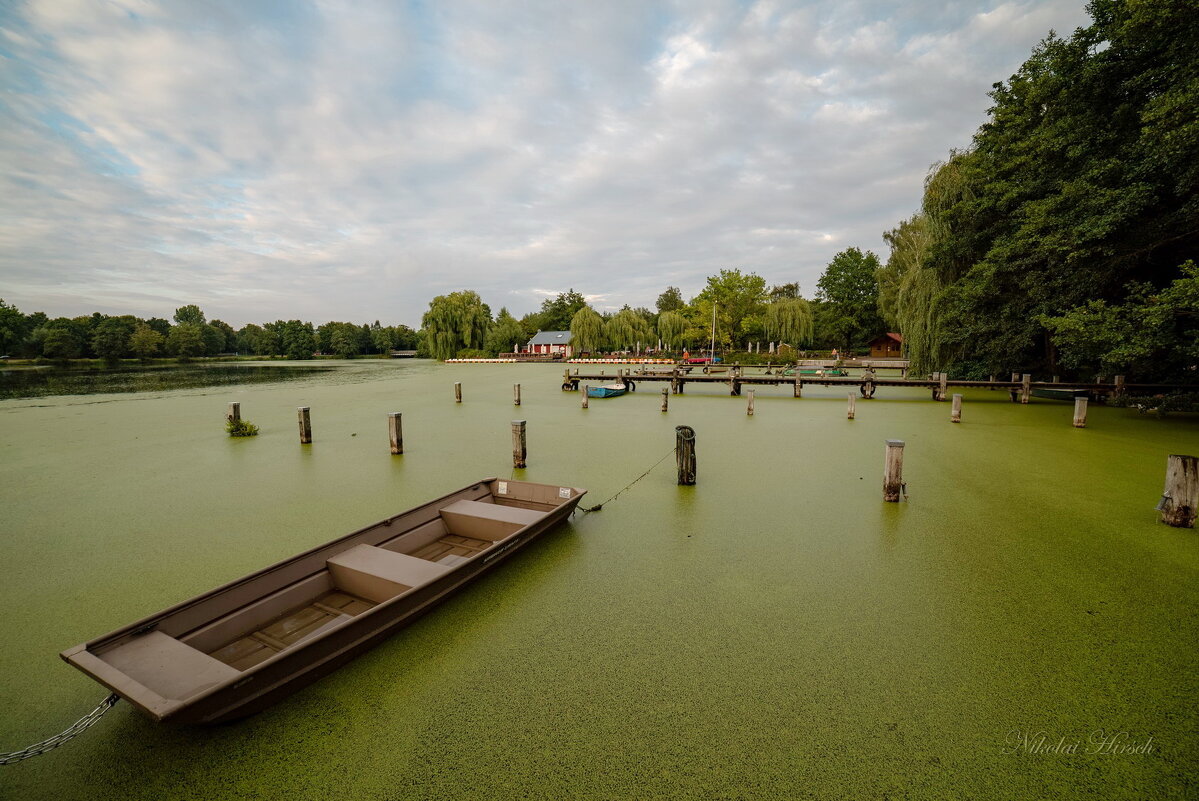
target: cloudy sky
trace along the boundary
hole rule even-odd
[[[187,302],[235,325],[284,318],[416,324],[432,296],[467,287],[518,315],[537,309],[544,297],[574,287],[601,309],[652,304],[668,284],[693,297],[708,275],[728,266],[759,273],[771,284],[797,280],[809,297],[824,265],[840,250],[854,245],[886,254],[880,234],[916,209],[928,165],[968,142],[985,115],[991,83],[1008,78],[1050,28],[1066,34],[1087,21],[1082,0],[888,0],[605,2],[450,0],[399,2],[4,0],[0,6],[0,295],[23,310],[70,316],[95,311],[167,317]]]

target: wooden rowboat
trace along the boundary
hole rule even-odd
[[[589,398],[603,398],[619,396],[625,394],[628,390],[626,385],[622,383],[599,386],[588,386],[587,393]]]
[[[61,653],[62,658],[114,691],[152,719],[180,723],[220,723],[255,713],[328,673],[397,630],[558,523],[574,510],[585,489],[490,478],[305,552]]]

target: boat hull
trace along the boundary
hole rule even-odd
[[[604,398],[615,397],[626,394],[627,390],[626,386],[592,386],[587,389],[588,398]]]
[[[151,617],[63,653],[61,657],[123,697],[153,720],[178,724],[217,724],[233,721],[266,708],[333,671],[434,608],[446,598],[492,570],[571,514],[585,491],[562,487],[573,496],[532,522],[431,581],[378,604],[350,620],[214,685],[183,699],[172,699],[139,683],[104,659],[105,651],[128,645],[160,628],[171,631],[184,627],[171,621],[187,615],[189,609],[214,603],[221,594],[237,593],[238,589],[269,578],[272,572],[288,576],[291,564],[309,564],[328,554],[337,555],[380,538],[371,534],[416,513],[418,529],[432,521],[419,522],[419,513],[446,501],[471,496],[470,487],[402,514],[224,586]],[[180,643],[209,627],[295,585],[279,581],[246,598],[240,608],[224,612],[224,617],[189,622],[190,632],[176,633]],[[503,485],[539,486],[509,480]],[[496,480],[491,479],[472,486],[476,489]],[[165,639],[176,639],[162,634],[153,635]]]

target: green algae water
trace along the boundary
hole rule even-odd
[[[883,388],[847,422],[843,389],[757,388],[755,416],[722,388],[691,386],[662,414],[655,382],[583,409],[552,366],[363,361],[282,383],[0,402],[0,510],[4,559],[0,595],[0,751],[15,750],[61,730],[98,703],[107,691],[57,659],[57,652],[283,558],[489,475],[587,487],[582,507],[605,501],[672,450],[676,424],[697,432],[698,485],[678,487],[670,458],[597,513],[580,514],[370,653],[260,715],[224,727],[171,729],[150,724],[125,703],[60,750],[0,770],[0,797],[21,799],[836,798],[1182,798],[1196,795],[1199,533],[1157,523],[1167,454],[1199,452],[1199,422],[1092,405],[1086,430],[1071,428],[1072,404],[1051,401],[1011,404],[1005,392],[967,391],[960,426],[924,390]],[[884,439],[905,439],[906,503],[881,502]],[[222,430],[226,402],[236,400],[261,435],[231,440]],[[528,420],[528,469],[512,470],[509,423]],[[403,412],[405,455],[388,453],[387,412]],[[298,445],[295,407],[311,406],[314,444]],[[512,406],[512,384],[521,382],[523,405]],[[463,383],[464,403],[452,402],[455,381]]]

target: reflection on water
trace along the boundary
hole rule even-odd
[[[145,392],[291,380],[335,369],[324,366],[219,364],[213,365],[193,364],[149,367],[40,368],[15,370],[0,370],[0,399],[32,398],[60,395],[81,395],[111,393]]]

